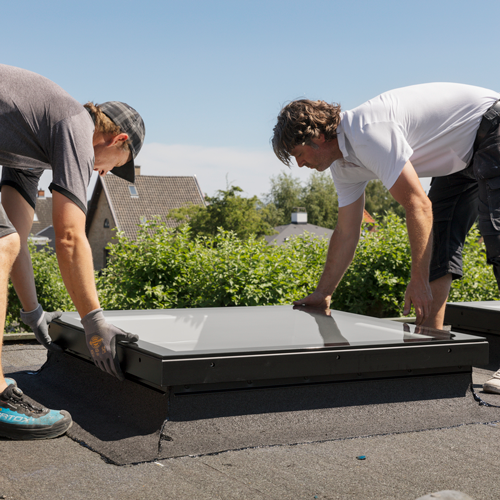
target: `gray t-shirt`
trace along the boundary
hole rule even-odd
[[[87,189],[94,166],[94,156],[93,143],[94,124],[86,109],[59,86],[42,76],[26,70],[0,64],[0,165],[16,169],[53,169],[53,181],[49,188],[65,195],[74,202],[86,213],[87,204]]]

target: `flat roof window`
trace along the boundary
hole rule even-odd
[[[135,186],[134,185],[130,185],[128,186],[130,193],[131,197],[133,198],[137,198],[139,197],[138,192]]]

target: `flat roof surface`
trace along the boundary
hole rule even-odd
[[[66,436],[46,441],[2,441],[0,493],[8,500],[86,500],[91,498],[135,500],[146,498],[150,500],[194,498],[198,500],[233,499],[257,500],[272,499],[288,500],[315,499],[413,500],[428,493],[451,489],[463,491],[476,500],[497,500],[500,487],[500,478],[496,459],[500,429],[498,409],[483,407],[484,419],[476,423],[431,430],[428,425],[435,413],[435,405],[423,400],[411,418],[421,426],[413,432],[387,433],[381,430],[388,417],[384,406],[375,406],[370,410],[371,433],[364,429],[348,438],[337,439],[325,437],[323,441],[302,443],[291,440],[289,444],[254,447],[207,455],[165,459],[121,467],[111,464],[90,448]],[[45,361],[47,351],[40,345],[4,345],[3,357],[5,372],[16,378],[21,370],[37,370]],[[474,385],[477,392],[492,372],[474,371]],[[306,426],[324,427],[323,419],[319,418],[305,421]],[[77,398],[71,389],[62,392],[68,404]],[[493,404],[500,404],[500,396],[480,394]],[[31,397],[37,396],[21,385]],[[345,420],[345,427],[351,427],[351,421]],[[96,398],[95,403],[98,409],[100,400]]]

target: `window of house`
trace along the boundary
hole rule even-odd
[[[109,228],[110,226],[109,221],[110,220],[106,218],[104,221],[103,227],[105,228]]]
[[[40,221],[39,220],[35,211],[33,221],[36,222]]]
[[[106,248],[104,248],[103,251],[103,268],[107,266],[108,260],[109,260],[110,250]]]
[[[132,198],[137,198],[139,197],[137,189],[134,185],[130,185],[128,186],[130,194]]]

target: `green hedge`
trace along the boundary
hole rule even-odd
[[[332,298],[332,308],[366,315],[382,317],[394,317],[402,315],[405,291],[411,275],[411,255],[406,226],[403,220],[393,214],[388,214],[378,226],[376,232],[362,235],[354,260]],[[499,292],[491,267],[486,264],[484,244],[480,240],[480,235],[476,225],[468,235],[463,251],[464,267],[464,278],[453,282],[448,301],[465,301],[498,300]]]
[[[268,246],[265,240],[252,238],[245,240],[238,239],[234,233],[221,231],[214,237],[198,237],[192,240],[187,226],[176,233],[156,221],[141,228],[137,241],[129,241],[120,233],[116,243],[110,246],[111,259],[109,264],[98,280],[98,289],[102,306],[106,309],[140,309],[206,307],[248,305],[286,304],[310,291],[319,278],[326,253],[326,241],[310,236],[294,239],[286,246]]]
[[[110,245],[110,264],[96,279],[101,304],[104,309],[142,309],[289,304],[313,291],[323,270],[328,244],[326,240],[309,235],[293,238],[284,245],[269,245],[262,239],[250,238],[242,241],[233,233],[221,230],[215,237],[191,237],[189,228],[185,227],[177,232],[156,221],[141,226],[137,241],[131,241],[119,233],[114,244]],[[332,299],[332,308],[362,314],[383,317],[399,316],[402,311],[406,286],[409,280],[411,264],[409,243],[404,222],[395,215],[389,215],[379,224],[376,232],[362,234],[354,260]],[[479,231],[475,227],[469,235],[464,250],[464,278],[453,283],[450,301],[498,300],[498,290],[491,268],[486,265],[484,246],[479,240]],[[46,310],[73,310],[73,306],[62,282],[55,255],[44,252],[35,252],[32,246],[32,256],[39,301]],[[10,284],[7,323],[12,325],[19,320],[19,302]]]

